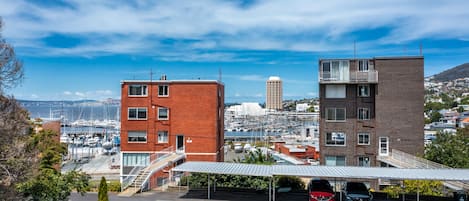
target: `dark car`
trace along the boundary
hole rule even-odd
[[[373,197],[364,183],[360,182],[347,182],[343,189],[343,199],[346,201],[372,201]]]
[[[309,197],[309,201],[335,201],[335,194],[330,183],[326,180],[311,180],[308,186]]]

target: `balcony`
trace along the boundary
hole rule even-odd
[[[378,81],[378,72],[375,70],[370,70],[368,71],[353,71],[344,73],[338,72],[336,72],[320,71],[319,77],[319,81],[321,84],[334,83],[377,83]]]

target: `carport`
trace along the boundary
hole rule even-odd
[[[261,165],[237,163],[211,162],[186,162],[172,169],[173,172],[203,173],[212,174],[225,174],[251,176],[255,176],[270,177],[269,190],[269,201],[275,201],[275,186],[272,187],[273,176],[292,176],[315,177],[346,178],[369,179],[383,179],[406,180],[430,180],[453,181],[469,181],[469,169],[404,169],[381,167],[362,167],[340,166],[315,166],[271,165]],[[208,177],[208,199],[210,199],[210,177]]]

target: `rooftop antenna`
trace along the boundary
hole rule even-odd
[[[220,82],[221,84],[222,80],[222,71],[220,66],[219,68],[219,73],[218,82]]]
[[[419,50],[420,56],[423,56],[423,46],[421,41],[419,45]]]
[[[354,40],[354,60],[356,57],[356,40]]]

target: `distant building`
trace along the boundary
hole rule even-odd
[[[306,112],[310,106],[308,105],[310,104],[304,103],[299,103],[301,104],[297,104],[296,107],[296,112]]]
[[[233,105],[226,109],[226,113],[224,113],[231,116],[231,117],[250,116],[258,116],[265,115],[266,113],[265,109],[262,108],[259,104],[260,103],[243,103],[240,105]]]
[[[377,57],[362,59],[320,59],[319,65],[320,121],[320,159],[322,165],[355,166],[380,166],[377,156],[387,156],[395,149],[415,155],[423,155],[424,145],[424,121],[423,117],[424,89],[423,57]]]
[[[266,92],[267,90],[266,97],[266,109],[277,110],[282,110],[283,108],[282,101],[283,103],[283,94],[282,81],[280,77],[274,76],[270,76],[266,84]]]
[[[133,167],[149,165],[153,153],[164,151],[183,153],[187,161],[209,161],[220,162],[224,161],[224,85],[218,81],[204,80],[186,80],[172,81],[163,76],[161,80],[123,81],[121,83],[121,176],[126,178]],[[167,172],[158,172],[156,177],[167,177]],[[156,184],[157,178],[152,178],[150,187]]]

